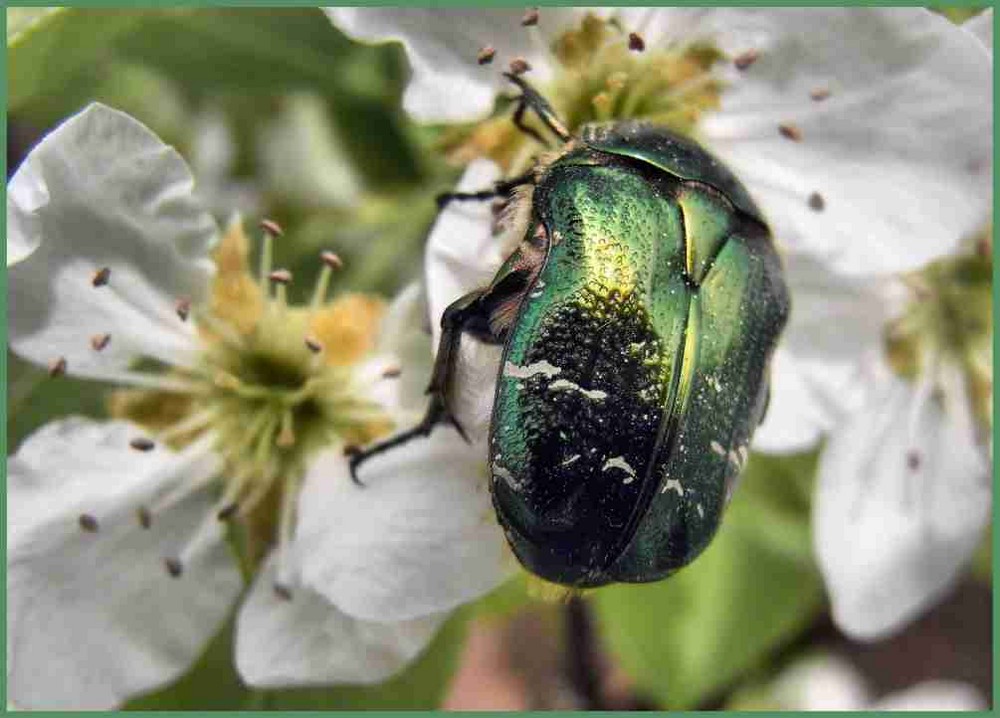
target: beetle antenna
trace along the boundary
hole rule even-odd
[[[523,125],[523,115],[527,107],[532,109],[546,127],[564,142],[568,142],[572,137],[549,103],[540,93],[525,80],[516,74],[507,72],[502,75],[519,87],[521,94],[514,116],[514,121],[518,128],[546,145],[537,132]]]

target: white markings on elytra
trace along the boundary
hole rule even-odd
[[[684,494],[684,489],[680,481],[675,479],[668,479],[661,490],[661,494],[666,492],[672,489],[676,491],[679,497],[683,498]]]
[[[636,473],[632,466],[627,462],[623,456],[618,456],[606,460],[601,471],[607,471],[613,468],[621,469],[628,475],[623,480],[623,484],[629,484],[637,477]]]
[[[562,369],[553,365],[545,359],[522,367],[514,364],[508,360],[505,364],[503,375],[517,379],[527,379],[536,375],[541,375],[551,378],[561,373]]]
[[[710,445],[713,452],[720,456],[725,457],[727,453],[725,448],[718,442],[714,440],[712,440]]]
[[[600,390],[588,390],[575,383],[565,379],[559,379],[550,383],[548,388],[553,391],[566,390],[573,390],[577,391],[589,399],[598,400],[602,400],[608,397],[608,393]]]
[[[704,518],[704,511],[701,503],[696,504],[696,508],[699,518]]]
[[[567,466],[575,462],[581,458],[581,454],[576,454],[561,462],[560,466]]]
[[[498,477],[510,486],[510,488],[516,491],[520,491],[521,487],[521,483],[511,472],[496,461],[492,462],[492,469],[495,480]]]
[[[717,377],[710,375],[706,380],[709,386],[717,393],[722,393],[722,386]]]

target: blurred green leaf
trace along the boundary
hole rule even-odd
[[[431,710],[439,705],[449,684],[464,637],[469,611],[464,609],[458,611],[448,620],[422,655],[399,675],[380,685],[368,686],[338,686],[283,690],[257,690],[244,685],[237,674],[233,662],[233,620],[228,623],[188,673],[171,686],[132,701],[125,706],[126,710],[356,710],[364,709],[387,710]]]
[[[656,698],[665,708],[688,709],[704,703],[745,672],[761,665],[773,653],[806,628],[823,607],[822,584],[812,560],[809,521],[809,499],[816,460],[816,453],[778,459],[754,454],[715,541],[696,562],[665,581],[646,585],[618,585],[596,591],[593,600],[604,637],[640,690]]]

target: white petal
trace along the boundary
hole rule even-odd
[[[706,117],[700,129],[704,143],[739,175],[763,210],[779,243],[816,253],[837,270],[857,275],[910,270],[953,250],[961,238],[981,227],[991,203],[992,71],[990,59],[965,31],[932,12],[910,8],[774,9],[718,10],[703,17],[702,33],[717,33],[723,46],[734,51],[757,49],[761,57],[743,73],[730,68],[730,83],[723,95],[721,111]],[[779,133],[780,124],[792,124],[801,131],[802,141],[791,141]],[[813,192],[821,194],[826,209],[811,210],[808,199]],[[831,97],[819,103],[810,99],[811,91],[828,88]]]
[[[453,201],[439,215],[428,238],[425,260],[427,293],[432,326],[434,346],[438,344],[440,336],[440,320],[447,306],[469,292],[487,286],[505,258],[502,244],[491,232],[491,210],[489,202],[467,201]],[[490,188],[500,177],[499,166],[488,160],[476,160],[469,165],[456,188],[456,192],[473,192]]]
[[[434,354],[425,291],[419,283],[414,282],[400,292],[390,305],[381,323],[375,349],[375,353],[402,371],[398,377],[377,382],[374,387],[378,394],[377,398],[391,413],[418,415],[424,411],[427,403],[426,388],[431,374]],[[418,417],[406,420],[417,421]]]
[[[466,445],[452,428],[440,426],[426,439],[417,439],[371,459],[360,468],[359,477],[365,485],[362,489],[351,483],[343,457],[333,453],[322,457],[310,468],[299,502],[300,519],[297,538],[301,550],[303,582],[330,600],[344,612],[361,619],[379,621],[408,620],[446,611],[488,592],[504,579],[510,567],[504,540],[493,514],[486,476],[485,445]]]
[[[781,674],[775,683],[773,691],[783,709],[799,711],[852,711],[863,710],[869,701],[867,686],[860,672],[847,660],[837,655],[822,653],[798,660]]]
[[[528,29],[520,25],[524,9],[422,8],[326,8],[325,12],[338,27],[355,39],[374,42],[401,41],[406,48],[412,71],[411,78],[403,99],[404,108],[418,121],[455,122],[475,120],[491,112],[498,89],[508,85],[501,75],[515,57],[524,58],[533,67],[528,76],[533,81],[543,81],[550,76],[552,67],[548,57],[547,38],[557,34],[572,23],[577,14],[573,9],[542,8],[538,27]],[[497,51],[492,64],[478,65],[477,54],[487,46]]]
[[[993,8],[988,8],[984,11],[979,13],[964,23],[962,27],[977,37],[990,52],[992,52],[993,44]]]
[[[281,598],[274,592],[275,562],[272,556],[259,574],[238,616],[236,636],[236,664],[241,676],[248,684],[258,687],[283,687],[299,685],[342,683],[373,684],[391,677],[417,656],[433,637],[444,619],[444,615],[434,615],[410,621],[387,623],[362,621],[345,614],[320,595],[304,587],[293,588],[290,599]]]
[[[816,259],[801,254],[789,254],[784,257],[785,274],[791,297],[791,315],[771,363],[770,378],[771,396],[766,416],[754,436],[754,448],[768,452],[792,452],[807,449],[864,402],[868,368],[871,358],[882,354],[884,326],[900,309],[890,283],[841,275],[826,268]]]
[[[137,429],[123,422],[100,423],[83,419],[69,419],[48,425],[29,437],[8,463],[8,696],[23,708],[92,709],[115,707],[131,696],[173,680],[189,666],[221,624],[241,588],[240,574],[214,520],[214,532],[184,555],[183,575],[174,579],[165,571],[164,558],[174,557],[210,513],[211,497],[202,490],[153,515],[150,529],[141,528],[136,512],[187,479],[209,476],[219,469],[217,459],[200,448],[174,454],[162,446],[143,454],[128,448]],[[97,532],[81,529],[83,513],[97,521]]]
[[[875,390],[866,406],[832,436],[821,457],[814,511],[814,543],[830,597],[835,621],[847,634],[859,639],[875,639],[892,633],[933,604],[953,583],[974,551],[991,513],[990,467],[963,417],[944,412],[928,390],[890,378]]]
[[[874,711],[986,711],[989,707],[985,698],[974,686],[956,681],[935,680],[923,682],[909,688],[889,694],[870,707]]]
[[[70,373],[93,378],[121,378],[131,361],[141,355],[180,365],[191,363],[196,348],[194,327],[178,318],[174,306],[181,296],[196,302],[206,293],[213,268],[208,254],[215,235],[215,223],[192,195],[192,176],[180,156],[133,118],[96,103],[62,124],[30,153],[11,186],[33,186],[32,192],[11,191],[7,212],[15,216],[13,239],[15,246],[37,245],[34,251],[8,271],[9,339],[15,353],[44,366],[62,356]],[[111,333],[111,343],[101,352],[91,349],[91,336]],[[112,270],[107,286],[93,287],[93,274],[104,267]],[[48,200],[28,212],[31,201],[12,209],[10,203],[20,203],[25,194]]]

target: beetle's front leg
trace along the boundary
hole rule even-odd
[[[452,423],[464,440],[469,441],[468,437],[453,415],[447,399],[450,390],[463,331],[483,325],[485,308],[481,301],[487,290],[476,290],[460,298],[446,308],[441,321],[442,333],[431,379],[426,392],[431,395],[430,403],[422,420],[415,427],[377,443],[363,450],[353,451],[350,456],[349,465],[352,480],[359,485],[363,485],[357,477],[357,470],[360,464],[372,457],[404,444],[417,437],[427,437],[438,423]]]
[[[439,209],[443,209],[452,201],[483,201],[499,197],[507,197],[515,188],[528,184],[535,184],[535,173],[533,169],[510,179],[496,182],[492,188],[475,192],[448,192],[437,195],[436,199]]]

